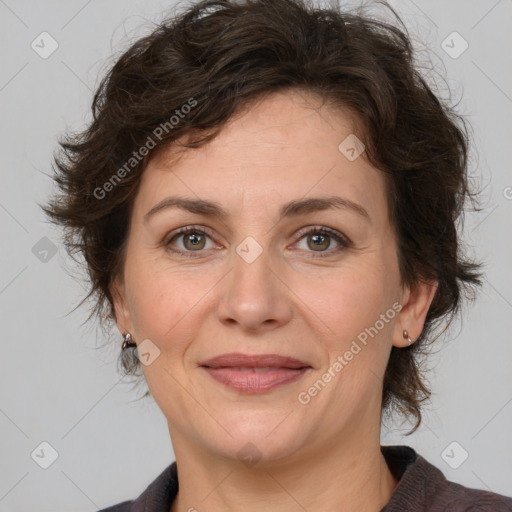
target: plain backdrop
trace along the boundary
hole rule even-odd
[[[37,204],[45,201],[52,190],[51,165],[58,138],[68,129],[78,131],[89,121],[92,95],[112,54],[119,54],[130,42],[145,34],[173,7],[173,1],[143,0],[54,0],[50,1],[0,0],[0,128],[0,222],[1,236],[0,269],[1,346],[0,359],[0,512],[92,511],[137,496],[174,458],[165,418],[151,398],[135,401],[146,388],[134,389],[115,372],[121,336],[113,332],[114,344],[98,348],[106,340],[94,324],[82,326],[88,310],[84,307],[68,314],[83,296],[85,289],[60,243],[59,233],[47,222]],[[483,212],[466,216],[466,240],[473,245],[473,254],[486,262],[486,279],[477,302],[467,310],[429,361],[433,395],[420,430],[410,437],[402,436],[410,425],[398,423],[383,427],[382,444],[409,444],[441,470],[451,481],[512,496],[512,345],[511,341],[512,313],[512,174],[510,170],[512,109],[512,69],[508,63],[512,42],[512,2],[508,0],[406,0],[393,2],[414,37],[428,79],[446,89],[438,73],[445,74],[453,100],[472,126],[471,173],[483,190]]]

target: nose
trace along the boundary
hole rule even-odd
[[[284,281],[272,267],[279,267],[278,263],[273,264],[270,260],[268,249],[263,249],[260,255],[253,261],[237,254],[233,254],[233,268],[223,281],[223,286],[219,291],[219,304],[217,310],[218,317],[221,322],[229,326],[236,326],[245,331],[256,332],[273,330],[286,324],[292,317],[292,311],[291,292]]]

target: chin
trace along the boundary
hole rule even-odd
[[[253,412],[247,411],[237,417],[219,419],[219,423],[231,434],[224,435],[214,443],[214,450],[219,452],[225,457],[232,459],[247,460],[247,466],[256,465],[256,462],[260,468],[265,462],[270,463],[288,458],[298,451],[307,441],[308,436],[303,423],[298,422],[293,413],[288,416],[289,412],[279,414],[274,410],[266,413],[262,410]]]

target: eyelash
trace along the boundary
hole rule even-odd
[[[340,246],[336,249],[329,251],[323,251],[319,252],[311,251],[314,255],[313,258],[319,258],[331,256],[351,247],[351,243],[349,239],[337,231],[326,227],[316,227],[312,228],[306,228],[298,233],[299,240],[308,235],[326,235],[336,240]],[[212,238],[204,228],[192,226],[187,227],[181,228],[168,239],[164,244],[171,252],[193,258],[198,256],[191,255],[195,252],[201,253],[203,251],[182,251],[184,250],[170,248],[171,242],[180,236],[186,235],[194,233]]]

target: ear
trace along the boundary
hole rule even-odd
[[[436,292],[438,288],[438,282],[434,280],[435,281],[419,282],[410,288],[404,287],[400,303],[402,307],[395,323],[395,330],[393,336],[393,345],[397,347],[407,347],[409,344],[407,338],[404,338],[403,331],[407,331],[408,335],[414,342],[420,335],[423,329],[427,314]]]
[[[127,304],[124,282],[122,276],[117,275],[111,283],[110,287],[116,319],[116,323],[119,330],[122,335],[128,332],[133,333],[132,325],[129,311]]]

